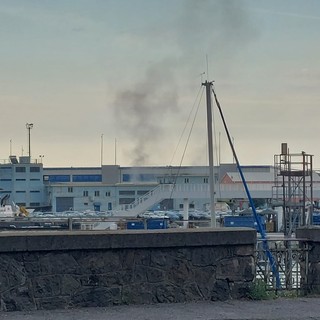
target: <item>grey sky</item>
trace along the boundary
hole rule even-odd
[[[320,64],[319,60],[320,2],[316,0],[301,1],[297,0],[268,1],[258,0],[71,0],[0,0],[0,94],[1,118],[0,159],[8,158],[11,148],[13,154],[19,155],[28,153],[26,122],[35,124],[31,134],[32,159],[43,155],[45,166],[100,166],[102,140],[103,142],[103,164],[113,164],[115,160],[115,138],[117,147],[117,163],[121,165],[175,165],[180,164],[188,133],[188,127],[172,162],[172,158],[203,79],[215,80],[215,88],[242,164],[273,164],[273,154],[279,154],[281,142],[287,142],[291,152],[306,152],[314,155],[314,168],[320,168],[318,145]],[[207,163],[206,121],[205,101],[203,97],[182,165],[202,165]],[[217,112],[214,119],[216,136],[221,136],[220,157],[222,162],[232,162],[232,157]]]

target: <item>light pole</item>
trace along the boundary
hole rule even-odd
[[[30,136],[30,132],[33,127],[33,124],[31,123],[26,123],[26,127],[28,131],[28,140],[29,156],[31,162],[31,149]]]

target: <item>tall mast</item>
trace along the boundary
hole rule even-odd
[[[214,179],[214,173],[213,150],[212,127],[212,108],[211,95],[213,82],[209,82],[207,81],[201,84],[206,87],[207,112],[207,123],[208,143],[209,165],[209,183],[210,201],[211,223],[211,227],[216,227],[215,203],[215,199],[214,194],[215,196]]]

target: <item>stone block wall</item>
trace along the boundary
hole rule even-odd
[[[302,275],[306,282],[303,285],[304,292],[307,294],[320,294],[320,226],[310,226],[297,229],[296,233],[296,237],[299,238],[302,244],[307,244],[309,251],[308,258],[306,262],[306,266],[302,268],[303,275]]]
[[[213,230],[215,229],[117,231],[111,232],[50,231],[46,232],[34,231],[13,233],[0,232],[1,245],[0,250],[0,310],[5,311],[106,306],[125,304],[137,304],[207,300],[216,300],[237,299],[245,296],[255,275],[254,254],[256,231],[252,229],[226,228]]]

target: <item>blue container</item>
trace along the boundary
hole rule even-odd
[[[258,225],[253,216],[225,216],[224,219],[224,226],[227,227],[246,227],[255,228],[258,232]],[[265,230],[266,226],[264,217],[258,216],[258,218],[264,230]]]
[[[320,214],[315,214],[314,212],[313,217],[313,225],[320,225]]]
[[[132,230],[139,230],[144,229],[144,222],[142,221],[131,221],[127,222],[127,229]]]
[[[148,219],[147,222],[147,229],[167,229],[168,227],[168,219]]]

